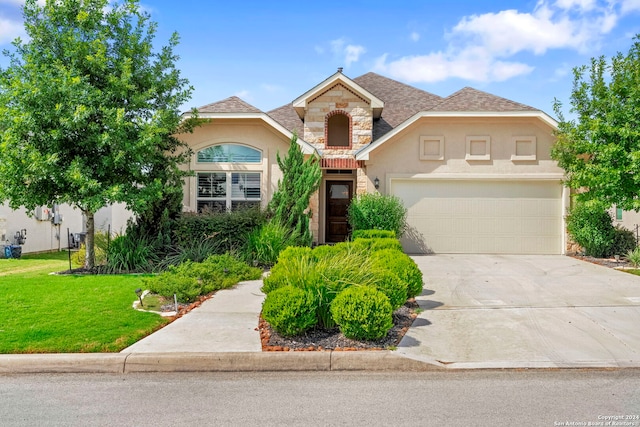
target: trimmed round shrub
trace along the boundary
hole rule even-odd
[[[411,257],[402,252],[392,249],[386,249],[374,252],[371,256],[375,266],[382,269],[386,269],[397,275],[407,285],[407,298],[413,298],[421,294],[423,289],[423,276],[421,271]]]
[[[317,321],[316,314],[316,305],[314,297],[309,293],[301,289],[290,286],[285,286],[275,290],[267,295],[263,304],[262,311],[262,316],[264,320],[268,322],[275,331],[285,336],[296,336],[316,325]]]
[[[393,310],[400,308],[407,300],[408,297],[407,284],[395,274],[387,270],[379,270],[376,275],[376,279],[375,288],[387,296]]]
[[[331,313],[335,322],[346,337],[352,339],[376,340],[384,337],[393,326],[392,308],[387,297],[381,292],[372,287],[364,286],[354,286],[346,289],[336,296],[331,305]]]

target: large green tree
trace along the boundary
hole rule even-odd
[[[640,124],[640,37],[636,36],[627,55],[619,53],[609,61],[602,57],[592,59],[590,65],[575,68],[570,111],[576,115],[576,119],[566,120],[562,113],[562,104],[556,100],[554,108],[559,120],[557,142],[552,151],[552,156],[566,172],[568,187],[579,190],[578,198],[583,201],[592,200],[610,206],[614,204],[623,209],[636,211],[640,209]]]
[[[183,173],[178,166],[187,160],[189,153],[184,144],[172,135],[181,129],[179,107],[190,98],[192,89],[176,67],[178,35],[174,33],[166,46],[155,50],[153,43],[157,26],[141,8],[137,0],[127,0],[114,4],[106,0],[49,0],[42,6],[35,0],[26,0],[23,12],[27,40],[16,39],[13,50],[3,52],[10,60],[9,66],[0,72],[0,199],[7,200],[12,208],[68,203],[78,207],[86,218],[86,268],[94,266],[94,214],[100,208],[115,202],[123,202],[135,212],[142,212],[179,187]]]
[[[274,194],[269,206],[273,213],[273,219],[293,231],[299,238],[299,245],[311,245],[312,237],[309,227],[309,203],[312,195],[318,190],[322,176],[322,172],[317,157],[312,156],[305,160],[301,149],[297,142],[297,135],[293,134],[287,156],[283,159],[277,153],[277,162],[283,174],[283,179],[278,182],[278,189]]]

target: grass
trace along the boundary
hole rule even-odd
[[[142,277],[138,275],[115,275],[109,276],[87,275],[49,275],[50,272],[69,270],[68,257],[66,251],[48,254],[26,255],[19,259],[0,259],[0,349],[0,353],[45,353],[118,352],[169,322],[156,314],[140,312],[133,309],[132,304],[136,297],[134,290],[142,286]]]
[[[630,274],[631,274],[640,276],[640,269],[622,269],[624,270],[619,270]]]

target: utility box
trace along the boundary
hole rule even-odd
[[[40,206],[35,209],[34,213],[36,220],[41,221],[46,221],[50,220],[51,211],[49,207],[45,206]]]

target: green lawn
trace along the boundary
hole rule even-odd
[[[94,275],[52,275],[48,273],[68,270],[69,266],[66,252],[26,256],[19,259],[0,259],[0,353],[102,352],[118,352],[169,322],[156,314],[140,312],[133,309],[132,304],[137,297],[134,291],[142,286],[141,276],[129,275],[98,276]]]

